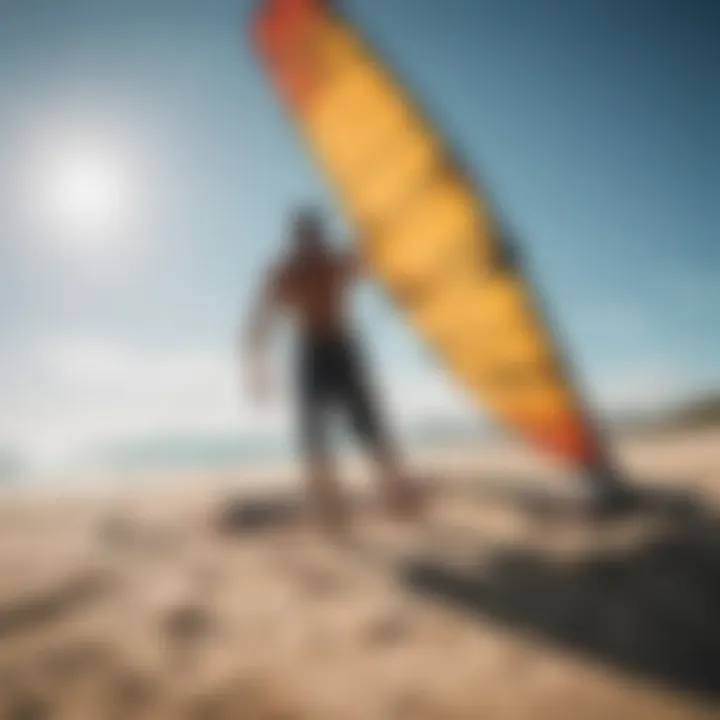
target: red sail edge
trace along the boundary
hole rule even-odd
[[[251,26],[252,39],[258,51],[268,64],[269,70],[284,100],[294,111],[301,112],[317,90],[319,77],[308,56],[304,51],[304,40],[317,24],[326,9],[326,2],[322,0],[271,0],[262,5]]]

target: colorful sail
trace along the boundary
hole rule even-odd
[[[457,166],[441,138],[376,53],[364,42],[352,27],[324,0],[269,0],[262,5],[253,25],[254,42],[287,108],[333,184],[353,224],[370,268],[446,367],[497,419],[535,444],[575,464],[590,465],[599,461],[600,447],[581,407],[580,398],[557,355],[556,343],[486,199]]]

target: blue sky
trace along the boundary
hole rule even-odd
[[[241,30],[253,3],[243,0],[200,3],[187,0],[11,0],[0,5],[0,442],[39,463],[52,464],[99,444],[152,434],[234,432],[289,426],[287,400],[258,416],[239,397],[232,336],[263,266],[282,241],[287,211],[298,202],[320,202],[344,231],[331,194],[283,114]],[[531,272],[596,404],[604,408],[646,405],[720,385],[720,92],[718,84],[720,8],[715,2],[672,0],[347,0],[343,5],[409,84],[475,173],[487,184],[524,248]],[[72,245],[38,219],[55,152],[93,152],[94,147],[112,155],[128,176],[126,216],[108,242]],[[422,355],[410,332],[371,286],[359,293],[357,312],[396,415],[466,414],[473,410]]]

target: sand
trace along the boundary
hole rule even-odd
[[[574,482],[551,464],[513,447],[417,454],[412,464],[441,489],[429,517],[419,526],[398,526],[367,510],[358,511],[352,543],[334,545],[298,521],[291,506],[257,506],[254,516],[237,512],[238,503],[262,493],[263,483],[279,487],[297,478],[236,474],[151,481],[123,489],[5,490],[0,501],[0,717],[18,720],[116,718],[406,720],[499,718],[538,720],[720,718],[720,524],[717,513],[720,472],[720,431],[620,441],[616,450],[624,466],[647,488],[701,492],[694,504],[666,500],[665,494],[640,514],[611,522],[589,522],[564,501]],[[351,487],[363,487],[360,466],[347,467]]]

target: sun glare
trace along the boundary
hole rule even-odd
[[[119,241],[128,226],[132,210],[131,191],[127,166],[120,155],[103,148],[81,147],[67,147],[48,156],[41,171],[43,214],[47,232],[61,244],[83,249],[102,248]]]

